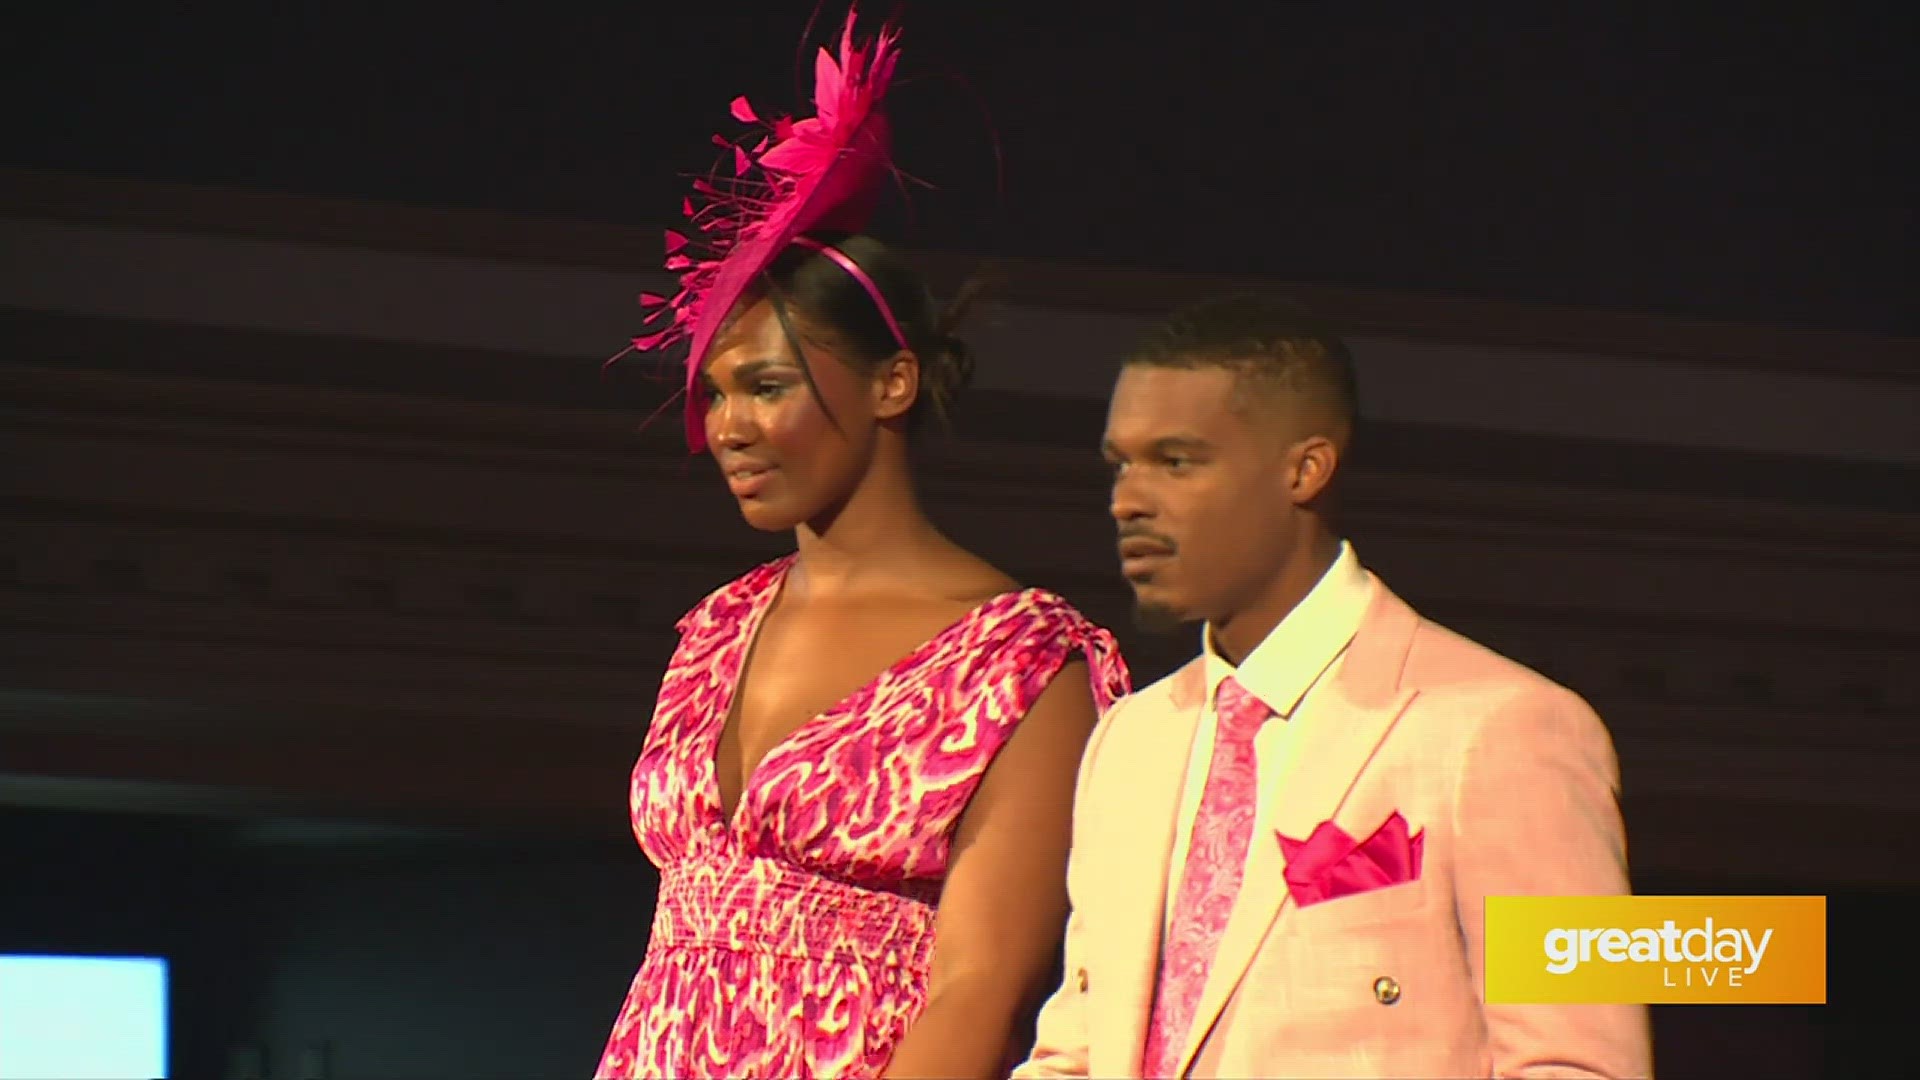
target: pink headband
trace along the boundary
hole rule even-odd
[[[792,242],[796,245],[816,252],[831,260],[864,288],[877,308],[900,350],[909,350],[907,339],[877,284],[855,261],[835,247],[806,236],[798,236]]]
[[[850,8],[836,48],[819,50],[814,67],[814,116],[777,116],[765,121],[743,96],[730,104],[732,118],[760,129],[740,140],[718,139],[729,151],[720,168],[693,183],[693,193],[681,202],[690,230],[667,232],[664,269],[679,275],[679,289],[671,296],[642,293],[643,333],[633,339],[631,349],[648,352],[687,343],[683,393],[688,447],[695,452],[705,448],[704,415],[697,380],[707,350],[732,308],[789,244],[798,243],[831,259],[868,291],[897,341],[905,348],[905,338],[874,281],[842,252],[804,237],[815,231],[861,233],[883,191],[899,180],[891,158],[890,129],[883,106],[899,59],[897,26],[886,22],[868,41],[855,40],[856,13]]]

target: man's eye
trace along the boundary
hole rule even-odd
[[[754,385],[752,392],[757,397],[770,397],[778,395],[785,389],[784,384],[776,382],[761,382]]]

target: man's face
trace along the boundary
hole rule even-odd
[[[1288,441],[1256,404],[1242,400],[1236,371],[1218,366],[1183,368],[1130,365],[1122,369],[1111,402],[1102,450],[1114,471],[1111,510],[1117,524],[1122,573],[1132,586],[1143,625],[1160,627],[1221,618],[1235,611],[1279,572],[1293,544],[1295,508],[1290,497]]]

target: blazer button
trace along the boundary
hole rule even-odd
[[[1085,993],[1088,989],[1088,976],[1086,970],[1083,968],[1076,971],[1076,982],[1079,993]]]
[[[1396,1003],[1401,997],[1401,988],[1397,981],[1390,976],[1381,976],[1374,981],[1373,990],[1376,1000],[1381,1004],[1390,1006]]]

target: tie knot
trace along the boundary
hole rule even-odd
[[[1250,738],[1272,713],[1272,709],[1230,676],[1222,680],[1216,693],[1215,711],[1222,728],[1232,736]]]

